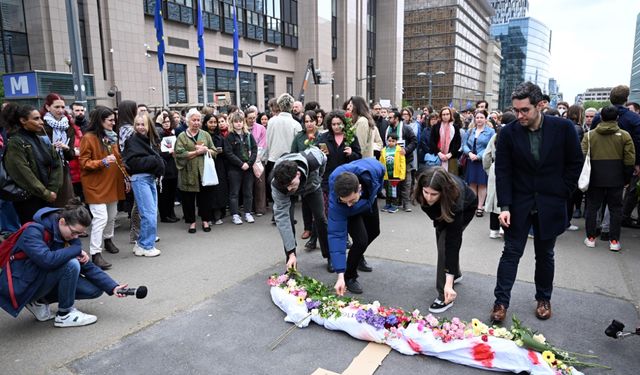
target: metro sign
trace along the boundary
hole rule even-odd
[[[37,81],[35,72],[28,72],[26,73],[16,73],[6,74],[3,76],[3,80],[5,92],[5,99],[13,98],[36,97],[38,93],[37,90]]]

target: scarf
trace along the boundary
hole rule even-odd
[[[59,142],[64,144],[68,144],[67,130],[69,127],[69,122],[67,117],[63,116],[59,121],[55,119],[51,113],[47,112],[44,116],[43,120],[53,129],[51,142],[54,143]],[[64,157],[62,148],[58,148],[57,151],[63,161]],[[73,145],[70,146],[73,147]]]
[[[111,145],[117,143],[118,139],[118,137],[117,133],[112,130],[106,130],[105,128],[105,133],[108,143],[109,141],[109,145]]]
[[[442,153],[444,154],[448,154],[449,152],[449,148],[451,140],[451,132],[452,128],[451,123],[441,123],[441,126],[439,132],[440,138],[439,147]]]

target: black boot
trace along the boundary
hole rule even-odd
[[[309,240],[305,243],[304,248],[309,251],[314,250],[317,248],[317,237],[312,236]]]
[[[112,267],[112,264],[108,263],[102,256],[101,253],[97,253],[92,256],[92,262],[97,266],[104,270],[108,269]]]
[[[104,250],[110,253],[115,254],[119,253],[120,250],[118,249],[112,241],[111,239],[105,239],[104,242]]]
[[[357,267],[357,268],[359,271],[366,272],[372,272],[372,268],[366,261],[363,255]]]
[[[327,271],[330,273],[334,273],[335,271],[335,270],[332,265],[330,258],[328,259],[327,260]]]

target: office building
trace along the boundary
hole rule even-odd
[[[529,0],[488,0],[495,12],[495,15],[491,19],[491,23],[494,24],[506,23],[512,19],[517,18],[523,18],[528,16],[529,6]]]
[[[268,99],[285,92],[299,97],[308,62],[312,58],[320,76],[320,84],[308,83],[304,97],[306,101],[319,101],[323,108],[330,109],[352,95],[359,94],[371,100],[387,99],[395,104],[401,101],[402,58],[403,0],[382,1],[378,0],[236,0],[239,35],[239,58],[240,100],[243,107],[256,103],[262,111]],[[153,106],[163,105],[163,91],[171,107],[201,106],[204,101],[203,82],[198,63],[197,27],[198,0],[160,0],[164,17],[165,65],[166,78],[164,84],[158,68],[156,34],[154,23],[155,0],[77,0],[84,70],[89,99],[94,103],[115,106],[115,99],[107,96],[107,92],[120,92],[121,99],[131,99]],[[0,69],[6,73],[33,71],[54,72],[55,77],[47,77],[51,84],[27,99],[37,100],[51,91],[61,91],[68,98],[74,94],[69,82],[71,64],[65,0],[0,0],[5,36],[11,31],[12,38],[9,47],[4,49]],[[204,12],[207,102],[236,103],[236,84],[233,69],[233,0],[202,0]],[[39,87],[45,73],[39,72],[36,78]]]
[[[582,93],[577,95],[575,100],[576,104],[581,104],[587,101],[608,101],[609,99],[610,93],[613,87],[602,87],[598,88],[589,88]]]
[[[638,13],[636,23],[634,46],[632,61],[632,65],[630,82],[630,86],[631,92],[629,97],[629,101],[640,103],[640,13]]]
[[[531,17],[511,19],[506,23],[491,25],[491,36],[501,41],[502,55],[502,61],[500,77],[499,106],[503,110],[511,105],[511,94],[517,85],[526,81],[530,81],[540,86],[543,92],[548,93],[550,61],[551,31],[547,26]]]
[[[474,1],[466,0],[437,0],[433,1],[415,0],[405,0],[403,79],[404,94],[403,98],[415,107],[427,105],[431,96],[433,108],[440,108],[447,105],[462,108],[473,105],[478,99],[486,99],[491,94],[493,77],[487,83],[487,70],[492,73],[493,69],[487,69],[489,54],[493,59],[496,55],[495,50],[489,50],[489,36],[490,18],[494,13],[487,0]],[[429,94],[429,80],[432,80],[432,90]]]

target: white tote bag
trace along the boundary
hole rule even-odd
[[[590,132],[591,131],[587,132],[588,144],[588,151],[584,161],[583,167],[580,175],[578,181],[578,187],[582,192],[586,192],[588,190],[589,186],[591,170],[590,159]]]
[[[217,174],[213,157],[207,152],[204,156],[204,168],[202,178],[202,186],[213,186],[218,185],[219,182]]]

